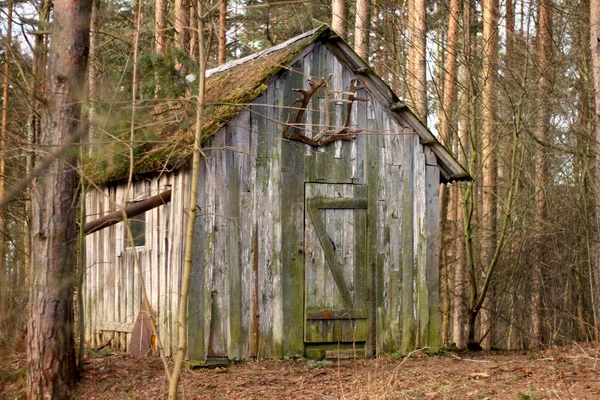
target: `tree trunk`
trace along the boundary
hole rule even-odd
[[[547,162],[545,150],[539,144],[536,148],[535,166],[536,170],[536,181],[535,194],[537,235],[535,257],[531,280],[532,287],[530,348],[542,347],[544,342],[543,331],[543,313],[542,304],[544,259],[545,255],[543,233],[546,228],[547,208],[546,189],[545,185],[549,183]],[[551,98],[552,86],[551,82],[552,36],[552,22],[551,9],[552,5],[550,0],[539,0],[538,7],[538,27],[537,48],[539,60],[539,69],[540,77],[538,84],[540,98],[538,115],[539,121],[535,134],[540,141],[544,143],[548,142],[551,110],[547,99]]]
[[[450,134],[457,131],[455,124],[456,81],[458,33],[459,29],[460,0],[451,0],[450,7],[448,29],[448,35],[444,68],[443,100],[440,115],[440,122],[439,129],[441,142],[447,146],[451,146]],[[440,292],[442,308],[442,345],[447,347],[447,339],[449,335],[450,317],[450,294],[449,287],[450,277],[447,253],[450,246],[444,244],[448,235],[448,209],[454,216],[454,211],[459,206],[454,200],[449,208],[450,196],[450,189],[444,185],[440,185],[440,238],[442,245],[440,255]],[[452,221],[456,225],[456,220]]]
[[[357,0],[356,5],[355,31],[354,40],[354,48],[357,54],[368,63],[369,36],[370,32],[369,28],[370,24],[370,15],[369,10],[370,4],[370,0]]]
[[[7,29],[5,41],[5,57],[3,87],[3,96],[2,111],[0,145],[0,198],[4,198],[6,175],[6,159],[7,151],[8,129],[9,86],[9,74],[10,70],[9,65],[11,56],[10,52],[12,44],[12,24],[13,4],[12,0],[8,0],[8,4],[7,19],[6,23]],[[3,321],[7,310],[7,296],[8,276],[5,261],[5,230],[6,222],[4,217],[5,213],[4,210],[0,210],[0,323]]]
[[[174,25],[175,31],[175,43],[176,47],[183,50],[187,52],[189,48],[189,0],[175,0],[174,5],[174,9],[175,21]]]
[[[427,103],[426,80],[426,4],[425,0],[408,0],[408,7],[408,97],[413,110],[425,125],[427,122]]]
[[[165,54],[167,43],[167,15],[166,4],[165,0],[155,0],[155,51],[157,55],[161,56]]]
[[[227,0],[220,0],[219,7],[219,16],[218,51],[218,64],[221,65],[226,63],[227,56],[226,39],[227,26],[226,22],[227,14]]]
[[[496,232],[496,182],[497,170],[495,148],[496,141],[495,134],[496,108],[497,104],[496,91],[498,47],[498,0],[483,0],[483,34],[482,41],[483,55],[482,78],[483,82],[482,101],[482,147],[481,151],[483,167],[482,174],[483,197],[482,222],[485,238],[482,244],[482,262],[486,269],[491,265],[497,241]],[[486,335],[481,344],[485,348],[490,348],[494,342],[494,317],[495,299],[491,290],[484,304],[482,312],[482,333]]]
[[[332,29],[345,40],[347,37],[347,13],[346,0],[332,0]]]
[[[88,68],[88,97],[89,101],[88,116],[89,121],[93,121],[97,112],[96,108],[98,71],[100,67],[100,61],[98,56],[99,16],[99,6],[100,0],[92,0],[92,5],[90,25],[89,65]],[[88,142],[92,142],[95,138],[96,134],[94,124],[88,124]]]
[[[45,175],[38,178],[33,189],[32,263],[28,331],[28,397],[32,399],[53,398],[69,398],[70,388],[76,377],[74,338],[73,290],[75,282],[74,269],[76,262],[74,248],[77,236],[76,222],[78,194],[78,175],[74,167],[77,160],[77,152],[67,152],[64,158],[52,164]],[[59,145],[81,128],[81,101],[85,96],[81,91],[85,84],[89,44],[91,0],[55,0],[52,30],[52,44],[48,74],[48,89],[53,95],[48,97],[48,109],[43,116],[40,144],[47,147]]]
[[[600,154],[600,0],[590,0],[590,41],[592,56],[592,65],[594,82],[595,112],[595,129],[594,133],[595,143],[594,154]],[[592,256],[594,279],[593,303],[596,319],[597,329],[600,328],[600,289],[600,240],[597,239],[600,234],[600,191],[596,189],[600,187],[600,156],[595,157],[595,192],[596,196],[595,203],[596,239],[592,243]]]
[[[204,107],[205,75],[206,69],[203,33],[204,29],[202,0],[198,0],[199,16],[198,21],[199,43],[199,56],[197,113],[191,177],[191,194],[188,212],[185,242],[185,248],[182,283],[179,305],[178,322],[178,347],[169,389],[169,400],[176,400],[178,396],[178,389],[183,362],[186,356],[187,348],[187,331],[189,290],[191,278],[192,258],[194,243],[194,230],[196,217],[200,168],[202,128],[202,122]]]

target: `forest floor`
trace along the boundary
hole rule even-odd
[[[468,352],[429,356],[417,351],[405,357],[382,357],[371,360],[328,360],[319,362],[310,360],[262,361],[233,365],[223,368],[185,370],[182,376],[182,386],[185,399],[471,399],[600,399],[600,345],[576,344],[540,352]],[[75,398],[95,400],[106,399],[156,399],[167,398],[168,386],[160,358],[133,358],[122,353],[106,351],[97,352],[89,351],[81,381],[74,389]],[[25,355],[14,355],[5,356],[0,365],[0,399],[24,399],[25,375]]]

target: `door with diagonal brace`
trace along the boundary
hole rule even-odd
[[[306,343],[338,343],[365,342],[369,333],[367,322],[367,264],[366,260],[367,238],[367,185],[307,183],[305,189],[305,324],[304,338]]]

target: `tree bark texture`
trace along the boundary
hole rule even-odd
[[[98,77],[98,72],[100,68],[99,49],[99,25],[100,21],[99,16],[99,10],[100,0],[92,0],[92,5],[90,25],[89,63],[88,68],[88,97],[89,101],[88,116],[90,121],[94,120],[97,111],[96,102],[98,89],[97,85]],[[96,135],[95,125],[89,123],[88,132],[88,141],[90,142],[94,140]]]
[[[600,154],[600,0],[590,0],[590,40],[592,56],[592,64],[594,83],[595,111],[595,129],[594,133],[595,143],[594,154]],[[596,156],[595,161],[595,184],[596,190],[595,209],[596,237],[592,244],[592,253],[594,280],[593,301],[596,319],[597,329],[600,328],[599,318],[600,314],[600,240],[597,239],[600,235],[600,192],[596,189],[600,187],[600,157]]]
[[[77,239],[76,223],[78,194],[78,175],[75,168],[77,159],[77,152],[67,152],[64,157],[50,166],[45,174],[36,180],[33,187],[32,260],[28,330],[28,397],[32,399],[69,398],[70,388],[76,376],[74,337],[73,289],[75,282],[75,271],[76,259],[74,251]],[[40,144],[48,148],[59,146],[78,129],[81,119],[80,99],[85,98],[84,93],[89,46],[91,0],[57,0],[54,4],[52,43],[48,73],[48,108],[42,118]]]
[[[226,21],[227,15],[227,0],[220,0],[219,7],[219,20],[218,43],[218,64],[221,65],[226,63],[227,55],[226,39],[227,25]]]
[[[354,48],[357,54],[364,60],[368,62],[369,49],[370,15],[369,9],[370,5],[370,0],[356,0],[356,7],[355,29],[354,42]]]
[[[191,193],[187,219],[183,272],[178,314],[178,346],[169,387],[169,400],[177,400],[181,372],[187,352],[188,326],[188,305],[192,266],[192,256],[194,244],[194,231],[197,208],[201,155],[202,121],[204,109],[205,77],[206,71],[206,60],[204,52],[204,22],[202,17],[204,13],[201,0],[197,1],[199,16],[197,23],[199,35],[199,48],[198,91],[196,124],[191,176]]]
[[[544,262],[545,252],[543,247],[545,242],[543,233],[546,229],[547,211],[546,186],[549,182],[546,150],[538,145],[536,149],[535,165],[536,169],[536,185],[535,192],[537,235],[535,257],[531,280],[532,287],[530,348],[542,347],[544,342],[543,331],[543,312],[542,303]],[[538,114],[539,122],[535,133],[539,140],[544,143],[548,142],[551,114],[550,103],[552,86],[551,81],[552,38],[552,22],[551,9],[552,5],[550,0],[538,0],[538,35],[537,46],[540,78],[538,82],[539,108]]]
[[[340,36],[345,39],[347,38],[347,11],[346,0],[332,0],[332,29]]]
[[[167,42],[167,15],[166,4],[165,0],[155,0],[155,51],[157,55],[164,55],[166,50]]]
[[[175,44],[178,48],[183,50],[188,51],[189,47],[189,0],[175,0],[174,5],[174,9],[175,21],[174,25],[175,31]]]
[[[7,19],[6,24],[7,28],[5,42],[5,57],[3,87],[3,96],[2,111],[0,145],[0,198],[4,197],[6,178],[6,159],[7,151],[8,129],[9,86],[9,74],[10,70],[9,66],[11,55],[10,55],[12,36],[12,24],[13,4],[12,0],[8,1]],[[5,235],[6,223],[4,215],[4,210],[0,210],[0,322],[3,321],[6,314],[8,276],[5,263]]]
[[[421,121],[425,124],[427,123],[426,58],[426,4],[425,0],[408,0],[408,97],[413,109]]]
[[[483,167],[482,172],[483,200],[482,217],[483,234],[482,253],[482,262],[486,270],[491,263],[497,242],[496,233],[497,228],[496,219],[496,184],[497,166],[495,148],[497,140],[495,128],[497,99],[496,93],[498,47],[498,0],[483,0],[483,41],[482,46],[483,54],[482,77],[483,86],[482,97],[482,133],[481,150]],[[481,322],[482,333],[486,335],[481,344],[485,348],[490,348],[494,342],[494,331],[493,327],[494,313],[494,293],[491,289],[483,306]]]
[[[447,146],[451,146],[450,134],[457,131],[455,124],[456,104],[457,55],[460,11],[460,0],[451,0],[448,20],[448,36],[446,48],[446,58],[444,62],[444,76],[443,97],[439,129],[441,142]],[[446,290],[440,290],[442,309],[442,344],[449,335],[445,333],[449,331],[450,319],[450,294],[449,287],[450,275],[447,254],[449,248],[444,242],[448,236],[448,231],[451,227],[447,223],[449,214],[453,214],[459,205],[455,202],[451,202],[450,189],[444,185],[440,185],[440,239],[442,243],[440,255],[440,286]],[[454,225],[457,219],[453,219]]]

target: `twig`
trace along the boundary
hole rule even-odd
[[[466,361],[482,363],[490,363],[493,361],[487,360],[480,360],[472,359],[462,358],[454,354],[451,354],[452,357],[458,360],[462,361]]]
[[[406,361],[414,354],[418,352],[421,352],[429,348],[428,346],[422,348],[416,349],[407,354],[400,363],[399,365],[395,367],[392,378],[390,379],[389,386],[393,386],[396,382],[397,374],[399,370]]]

